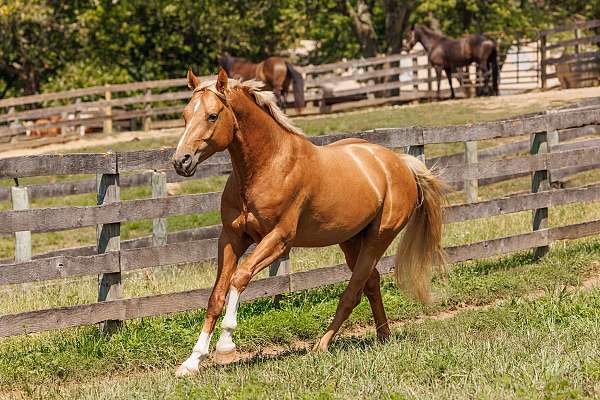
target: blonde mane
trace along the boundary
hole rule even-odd
[[[274,120],[287,131],[300,136],[305,136],[300,128],[294,126],[286,114],[281,110],[277,104],[276,97],[272,91],[263,90],[264,83],[257,80],[253,80],[241,81],[236,79],[228,78],[228,94],[234,89],[239,88],[247,90],[254,100],[256,104],[260,106],[267,111]],[[216,79],[203,82],[193,91],[209,90],[224,100],[228,98],[216,89]]]

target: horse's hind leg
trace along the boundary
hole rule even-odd
[[[363,291],[374,270],[377,263],[393,239],[393,235],[385,241],[377,232],[367,232],[363,238],[360,250],[352,274],[349,284],[343,293],[337,307],[335,317],[325,333],[317,345],[317,350],[326,351],[330,342],[341,326],[359,302]],[[371,295],[374,292],[370,291]]]
[[[455,93],[453,88],[452,79],[452,73],[451,68],[445,68],[444,70],[446,74],[451,91],[451,98],[454,99],[455,99]]]
[[[441,100],[440,90],[441,86],[442,72],[442,68],[436,66],[435,69],[436,73],[437,87],[437,99],[440,100]]]
[[[378,339],[382,342],[388,341],[390,334],[389,326],[382,299],[380,287],[380,273],[374,268],[365,285],[364,292],[370,304],[374,319]],[[348,241],[340,244],[340,247],[345,254],[346,262],[350,269],[353,270],[359,254],[361,245],[360,235]]]

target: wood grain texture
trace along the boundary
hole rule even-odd
[[[98,294],[98,302],[111,301],[123,298],[123,289],[120,264],[119,261],[119,269],[115,272],[105,272],[99,275]],[[97,225],[97,250],[98,254],[102,254],[120,251],[120,222],[114,223],[104,223]],[[119,174],[97,174],[97,205],[109,205],[120,201]],[[101,328],[102,332],[109,334],[119,329],[122,323],[120,319],[109,319],[101,322]]]
[[[159,218],[163,218],[174,215],[184,215],[219,210],[221,192],[205,193],[206,194],[174,196],[166,198],[132,200],[95,206],[41,208],[17,211],[8,211],[0,212],[0,233],[10,233],[18,231],[29,230],[33,232],[44,232],[78,228],[83,227],[134,220]]]
[[[216,257],[217,251],[218,239],[214,238],[169,244],[163,246],[153,247],[147,247],[121,251],[121,271],[127,271],[165,265],[175,265],[185,263],[200,262]]]
[[[108,153],[96,153],[84,154],[42,155],[25,156],[6,158],[0,158],[0,178],[14,178],[36,176],[79,174],[117,173],[116,155]]]
[[[61,256],[41,259],[5,265],[0,265],[0,285],[24,283],[42,281],[68,277],[98,275],[98,274],[107,273],[119,272],[119,252],[110,252],[105,254],[86,256]]]

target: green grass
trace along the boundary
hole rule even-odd
[[[33,388],[38,385],[60,385],[61,381],[86,381],[101,375],[124,374],[165,369],[170,370],[183,359],[195,341],[203,318],[203,311],[127,321],[123,330],[109,338],[99,335],[94,327],[75,328],[58,333],[48,333],[0,340],[0,389]],[[597,239],[580,241],[565,247],[557,245],[548,256],[536,262],[528,255],[522,254],[495,260],[457,264],[446,278],[434,283],[435,303],[427,308],[412,302],[403,296],[389,280],[383,284],[383,298],[390,318],[398,321],[409,320],[421,314],[429,314],[467,304],[476,305],[486,304],[500,298],[515,298],[536,289],[552,292],[564,285],[574,285],[586,277],[599,273],[600,243]],[[285,346],[297,339],[316,340],[324,330],[333,315],[343,285],[335,285],[324,288],[286,295],[278,307],[273,307],[269,299],[241,305],[236,340],[243,350],[257,349],[275,343]],[[368,324],[371,320],[370,309],[364,300],[353,313],[345,327]]]
[[[86,399],[141,398],[197,399],[212,398],[243,399],[267,398],[332,399],[364,398],[369,399],[468,399],[477,398],[566,399],[597,398],[600,394],[600,349],[597,339],[600,335],[600,290],[588,294],[548,296],[537,301],[517,301],[491,310],[467,312],[450,320],[410,324],[397,331],[390,342],[384,345],[377,344],[372,337],[337,341],[330,354],[295,352],[273,359],[261,359],[240,365],[203,370],[199,376],[180,380],[175,379],[167,372],[158,372],[143,376],[133,376],[98,384],[44,390],[45,394]]]

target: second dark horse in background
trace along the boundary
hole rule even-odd
[[[446,73],[451,91],[451,97],[455,98],[451,77],[452,71],[458,68],[467,66],[473,62],[477,63],[483,76],[483,90],[487,90],[488,86],[490,68],[492,73],[492,94],[498,95],[498,71],[497,48],[495,41],[478,34],[472,34],[459,39],[449,38],[422,25],[416,24],[409,32],[404,49],[410,51],[417,42],[421,43],[427,52],[431,65],[436,69],[437,85],[437,97],[440,98],[440,84],[443,69]]]
[[[280,108],[285,109],[285,99],[289,90],[290,83],[293,83],[294,106],[298,112],[305,106],[304,95],[304,80],[300,72],[296,70],[293,66],[280,57],[269,57],[262,62],[257,64],[251,62],[245,59],[233,57],[226,53],[219,57],[219,65],[224,68],[229,77],[244,80],[254,79],[262,81],[267,85],[266,90],[272,90],[276,97],[279,104]]]

